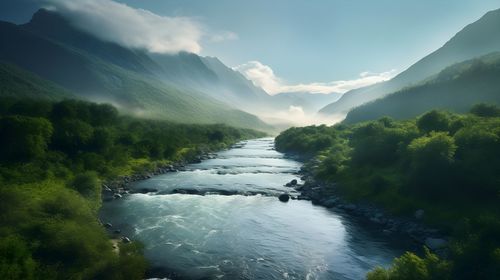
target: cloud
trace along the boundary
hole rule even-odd
[[[69,16],[78,27],[86,31],[91,33],[104,40],[114,42],[128,47],[145,49],[155,53],[175,53],[181,51],[197,53],[201,51],[200,41],[203,35],[203,27],[196,21],[191,18],[185,17],[171,17],[161,16],[143,9],[136,9],[124,4],[109,0],[80,0],[76,1],[60,0],[45,0],[51,7]]]
[[[289,113],[297,116],[304,116],[305,114],[303,108],[300,106],[296,106],[290,105],[289,109],[288,110]]]
[[[266,122],[273,125],[282,126],[282,125],[289,126],[291,125],[296,126],[319,125],[320,124],[332,125],[341,121],[345,118],[345,114],[330,115],[316,114],[306,114],[301,106],[295,106],[291,105],[287,110],[282,110],[270,112],[262,112],[259,116]]]
[[[397,74],[396,70],[392,70],[380,73],[375,73],[367,71],[360,73],[358,78],[350,80],[342,80],[327,82],[322,82],[298,84],[292,85],[288,84],[274,74],[273,70],[269,66],[265,65],[258,61],[248,61],[250,62],[232,68],[240,72],[248,79],[252,81],[255,85],[260,87],[271,94],[275,94],[283,92],[300,92],[321,93],[325,94],[335,92],[340,93],[344,93],[350,90],[389,80]]]
[[[209,41],[215,43],[226,41],[230,41],[239,39],[238,33],[237,35],[236,33],[229,31],[225,31],[214,35],[210,36]]]
[[[273,71],[269,66],[265,65],[258,61],[251,61],[232,68],[237,71],[238,71],[244,75],[248,79],[252,81],[255,85],[260,87],[269,93],[272,94],[280,92],[283,82],[275,75]]]

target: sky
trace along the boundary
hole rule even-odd
[[[479,18],[488,11],[500,8],[500,0],[363,0],[254,0],[250,1],[224,0],[83,0],[76,1],[59,0],[0,0],[0,19],[20,23],[28,21],[32,13],[41,5],[52,5],[71,14],[82,21],[81,26],[104,36],[114,36],[107,39],[135,47],[142,47],[154,52],[172,52],[184,50],[208,56],[216,56],[227,65],[240,72],[272,94],[283,91],[344,92],[353,88],[389,79],[441,46],[463,27]],[[83,24],[90,17],[94,25]]]

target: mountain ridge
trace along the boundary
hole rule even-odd
[[[345,123],[353,123],[371,120],[386,116],[397,119],[407,119],[417,116],[433,109],[442,109],[460,113],[466,112],[474,105],[481,103],[488,103],[500,105],[500,63],[500,52],[495,52],[484,56],[455,64],[446,68],[436,75],[416,85],[406,88],[384,97],[362,105],[351,110],[346,116]]]
[[[158,78],[155,61],[142,59],[139,51],[129,50],[116,44],[100,41],[83,32],[78,31],[69,38],[64,37],[72,27],[63,20],[55,31],[44,25],[49,21],[49,26],[60,19],[51,12],[40,12],[29,25],[17,25],[0,21],[0,37],[4,43],[0,47],[0,60],[13,64],[42,78],[53,82],[71,91],[81,98],[92,101],[112,103],[123,111],[149,118],[162,118],[177,122],[198,123],[221,123],[248,128],[254,128],[268,131],[273,129],[253,115],[233,108],[194,89],[181,88]],[[41,27],[35,27],[38,22],[43,23]],[[121,51],[115,53],[116,48]],[[93,52],[95,45],[97,50]]]
[[[490,11],[474,22],[469,24],[459,31],[441,47],[418,61],[407,69],[392,79],[388,81],[380,83],[367,87],[353,90],[346,93],[336,102],[330,104],[322,108],[318,113],[322,114],[345,113],[351,109],[362,104],[376,99],[418,82],[437,73],[446,67],[459,62],[492,52],[500,50],[500,13],[500,9]]]

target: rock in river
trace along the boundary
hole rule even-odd
[[[328,208],[332,208],[333,207],[337,204],[338,200],[337,198],[331,198],[329,199],[325,200],[327,201],[322,202],[322,205]]]
[[[131,243],[131,240],[127,237],[122,237],[121,240],[123,243]]]
[[[414,215],[416,219],[420,219],[419,220],[423,218],[424,214],[424,210],[422,209],[418,209],[420,210],[415,211]]]
[[[290,198],[291,197],[287,194],[282,194],[278,197],[280,201],[284,202],[288,202]]]

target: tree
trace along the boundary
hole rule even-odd
[[[100,182],[96,172],[88,171],[83,173],[76,175],[71,185],[72,187],[85,197],[97,199],[99,196],[101,191]]]
[[[425,248],[424,259],[410,252],[407,252],[400,257],[395,259],[392,265],[388,270],[381,267],[378,267],[371,271],[367,275],[367,280],[443,280],[450,279],[451,266],[449,262],[439,259],[436,255],[431,253],[427,248]]]
[[[490,104],[481,103],[472,107],[470,111],[473,114],[480,117],[500,117],[500,108],[494,105]]]
[[[448,131],[450,122],[449,116],[445,113],[437,110],[433,110],[421,116],[417,121],[417,125],[420,130],[424,132],[428,133],[432,131]]]
[[[70,154],[74,154],[79,151],[85,149],[90,142],[92,138],[93,134],[93,128],[87,123],[80,120],[74,119],[65,119],[57,124],[53,139],[54,145],[58,148],[62,149]]]
[[[51,123],[47,120],[43,118],[37,118],[21,116],[9,116],[7,117],[0,118],[0,135],[3,135],[0,139],[0,158],[10,160],[29,160],[35,158],[42,157],[46,152],[53,130]]]
[[[89,106],[90,118],[90,122],[95,126],[100,126],[113,124],[117,120],[118,116],[118,110],[114,107],[112,105],[106,104],[97,104],[91,103]]]
[[[74,100],[65,100],[58,103],[54,104],[51,114],[51,119],[54,121],[59,121],[65,119],[79,119],[87,122],[90,121],[91,116],[91,112],[89,111],[89,107],[87,102]]]
[[[98,127],[94,129],[94,130],[91,142],[91,146],[92,150],[103,153],[107,152],[113,145],[114,143],[115,135],[112,130],[109,129],[104,127]]]
[[[408,146],[408,150],[410,155],[410,159],[413,170],[412,182],[418,189],[421,192],[432,197],[438,195],[444,195],[450,185],[451,167],[457,147],[453,138],[444,132],[431,132],[430,135],[414,139]]]
[[[35,279],[35,273],[37,266],[36,262],[32,258],[31,254],[25,241],[17,236],[9,236],[0,239],[0,279]]]

